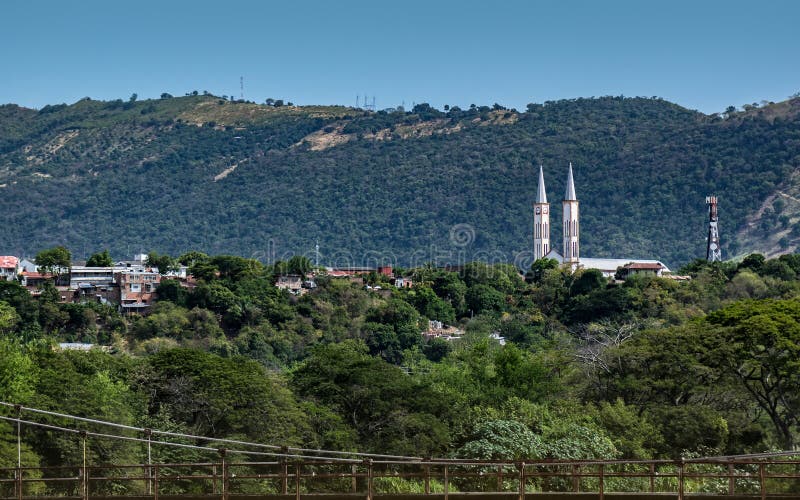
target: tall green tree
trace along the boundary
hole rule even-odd
[[[157,252],[151,251],[147,256],[145,263],[148,266],[157,268],[160,274],[163,275],[179,270],[179,264],[177,260],[166,254],[160,255]]]
[[[106,249],[101,252],[91,255],[86,264],[87,267],[109,267],[113,266],[113,262],[108,250]]]
[[[52,248],[40,251],[35,258],[36,265],[42,272],[59,276],[63,274],[68,273],[71,266],[71,252],[63,246],[58,246]]]
[[[709,315],[707,322],[712,328],[715,352],[709,364],[722,369],[741,384],[770,419],[784,449],[793,450],[797,443],[796,433],[800,427],[800,356],[800,299],[785,300],[743,301]]]

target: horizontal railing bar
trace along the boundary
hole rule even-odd
[[[516,470],[518,462],[454,461],[446,461],[436,460],[432,461],[373,461],[371,466],[390,465],[444,467],[454,467],[465,466],[505,467]],[[636,461],[632,462],[618,461],[605,462],[593,461],[538,461],[524,463],[524,468],[540,467],[575,466],[586,467],[603,465],[607,467],[615,465],[661,465],[680,466],[680,462],[666,461]],[[203,462],[201,463],[172,463],[142,464],[98,465],[87,466],[88,469],[123,469],[149,467],[205,467],[220,466],[222,462]],[[736,465],[740,466],[751,465],[755,466],[800,465],[800,460],[796,461],[775,461],[685,462],[683,466],[694,465]],[[332,465],[345,467],[349,465],[361,466],[364,462],[353,462],[343,463],[338,461],[316,460],[310,461],[286,461],[290,465],[312,466],[317,465]],[[2,467],[0,471],[31,470],[48,470],[81,469],[79,465],[35,467],[28,466],[20,467]],[[230,467],[270,466],[280,466],[283,462],[237,462],[226,465]]]

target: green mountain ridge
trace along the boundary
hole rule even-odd
[[[11,105],[0,106],[0,216],[4,229],[0,253],[31,255],[43,248],[63,243],[79,257],[105,247],[120,258],[141,250],[175,254],[191,249],[274,260],[301,253],[312,256],[315,243],[319,243],[321,263],[333,265],[456,263],[473,259],[530,265],[532,213],[538,165],[543,164],[554,220],[558,220],[567,164],[572,161],[581,209],[582,256],[656,258],[674,266],[705,255],[706,195],[719,195],[724,257],[757,251],[772,255],[797,249],[799,238],[800,203],[794,203],[800,154],[800,98],[724,115],[705,115],[659,99],[609,97],[530,104],[525,112],[485,107],[440,112],[422,104],[410,112],[372,112],[338,106],[271,106],[223,100],[210,95],[132,102],[83,100],[71,105],[48,106],[38,111]],[[553,224],[552,242],[560,242],[559,224]]]

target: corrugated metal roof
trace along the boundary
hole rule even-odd
[[[16,268],[19,262],[18,258],[14,256],[0,256],[0,268]]]
[[[664,265],[659,262],[654,263],[638,262],[634,262],[625,266],[626,268],[631,269],[662,269]]]
[[[579,264],[580,266],[587,269],[595,269],[609,271],[615,270],[620,267],[629,264],[646,264],[650,265],[655,264],[660,264],[664,272],[671,272],[664,264],[657,260],[635,259],[596,258],[579,258]]]

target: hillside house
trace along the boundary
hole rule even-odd
[[[616,274],[619,279],[626,279],[632,276],[639,275],[648,276],[661,277],[664,271],[670,271],[662,263],[655,261],[657,262],[631,262],[620,267]]]
[[[361,276],[376,272],[376,268],[368,267],[337,267],[333,268],[329,267],[330,268],[326,268],[327,274],[332,277],[346,277]]]
[[[19,271],[20,273],[24,271],[31,272],[38,272],[38,266],[32,261],[23,257],[19,262]]]
[[[108,303],[119,304],[120,300],[120,293],[114,278],[116,270],[114,267],[90,267],[73,265],[70,274],[70,289],[75,291],[75,299],[79,301],[96,301],[102,303]]]
[[[35,297],[40,296],[44,285],[48,282],[55,282],[56,276],[48,273],[30,272],[23,271],[20,275],[21,285],[26,288],[31,295]],[[58,300],[62,303],[73,302],[77,293],[68,286],[54,285],[59,294]]]
[[[11,281],[16,279],[20,271],[19,266],[19,258],[12,256],[0,256],[0,280]]]
[[[304,276],[295,274],[288,275],[282,275],[278,276],[275,286],[282,290],[286,290],[295,295],[300,295],[306,292],[303,286]]]
[[[133,266],[115,274],[115,283],[119,287],[120,301],[120,310],[124,313],[128,314],[137,313],[146,313],[157,297],[156,290],[161,279],[161,275],[157,271],[141,266]]]
[[[413,281],[410,277],[406,277],[398,276],[393,279],[393,285],[397,288],[413,288]]]
[[[82,285],[103,286],[112,286],[115,284],[114,279],[114,274],[115,268],[111,267],[98,267],[72,266],[70,273],[70,287],[74,288],[78,288]]]
[[[22,271],[20,277],[22,286],[26,288],[33,293],[36,290],[40,288],[49,280],[53,280],[55,276],[49,273],[45,273]]]

